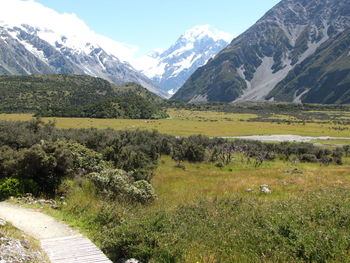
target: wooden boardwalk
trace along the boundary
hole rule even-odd
[[[89,239],[81,235],[63,223],[57,221],[51,217],[34,210],[4,202],[0,202],[0,218],[1,218],[13,224],[14,226],[30,235],[40,241],[43,249],[50,259],[51,263],[112,263]]]
[[[42,247],[49,257],[51,262],[52,263],[112,263],[89,239],[79,235],[77,236],[72,236],[66,237],[41,240]]]

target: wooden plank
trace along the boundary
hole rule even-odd
[[[48,255],[52,263],[112,263],[90,240],[82,236],[76,236],[72,236],[64,237],[42,240],[41,243],[43,248]]]

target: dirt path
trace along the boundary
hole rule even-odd
[[[92,262],[111,263],[103,253],[88,239],[84,237],[64,224],[55,220],[51,217],[31,209],[25,208],[5,202],[0,202],[0,218],[12,223],[17,228],[27,233],[41,242],[42,247],[49,257],[52,263],[63,263],[67,262],[72,263],[88,263]]]

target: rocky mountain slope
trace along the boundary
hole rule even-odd
[[[135,69],[128,63],[119,59],[119,55],[127,49],[119,43],[96,34],[92,31],[79,19],[72,15],[60,14],[37,3],[32,1],[26,2],[15,0],[4,0],[7,4],[2,7],[0,22],[0,74],[18,75],[41,74],[84,74],[105,79],[118,85],[128,82],[134,82],[139,84],[159,95],[165,96],[165,93],[160,90],[153,82],[144,75]],[[21,15],[14,14],[16,8],[29,11]]]
[[[204,25],[202,26],[197,26],[187,31],[167,50],[158,50],[148,55],[144,60],[145,63],[140,68],[145,75],[154,81],[154,82],[171,96],[182,86],[195,70],[207,63],[208,60],[213,57],[226,47],[232,39],[232,35],[215,29],[208,25]]]
[[[244,33],[232,41],[231,44],[203,67],[199,68],[172,98],[176,100],[190,102],[216,101],[233,102],[271,100],[298,102],[329,103],[349,103],[350,68],[349,49],[350,8],[350,0],[283,0],[273,8],[253,26]]]

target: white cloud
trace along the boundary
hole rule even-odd
[[[38,35],[53,45],[64,36],[68,39],[66,44],[70,47],[85,51],[89,50],[85,43],[89,43],[95,46],[99,46],[104,49],[109,53],[114,55],[120,59],[126,61],[132,60],[139,47],[119,42],[97,34],[92,30],[88,26],[84,21],[78,18],[76,14],[59,13],[52,9],[46,7],[41,4],[31,0],[24,1],[20,0],[0,0],[0,24],[11,26],[20,26],[23,24],[31,25],[39,30]]]
[[[161,74],[164,70],[164,65],[159,63],[159,60],[148,56],[137,57],[136,54],[139,50],[138,46],[119,42],[98,34],[91,30],[87,24],[73,13],[60,13],[32,0],[0,0],[0,25],[16,26],[19,27],[23,24],[27,24],[37,29],[39,37],[47,41],[52,45],[55,45],[56,41],[63,42],[62,37],[66,37],[65,45],[80,51],[89,52],[91,48],[85,44],[89,43],[96,47],[98,46],[104,49],[108,53],[113,55],[123,61],[127,61],[136,68],[140,70],[152,71],[152,75]],[[199,38],[207,35],[216,40],[221,39],[225,40],[229,42],[233,39],[233,35],[216,29],[209,25],[196,26],[186,32],[183,36],[189,40]],[[163,49],[159,49],[158,52],[164,51]]]
[[[212,26],[213,25],[205,24],[207,25],[202,25],[196,26],[190,29],[184,33],[183,37],[189,40],[193,40],[194,41],[199,38],[206,36],[208,36],[212,38],[216,41],[220,40],[224,40],[229,43],[233,40],[234,36],[233,34],[222,31],[219,30]]]

